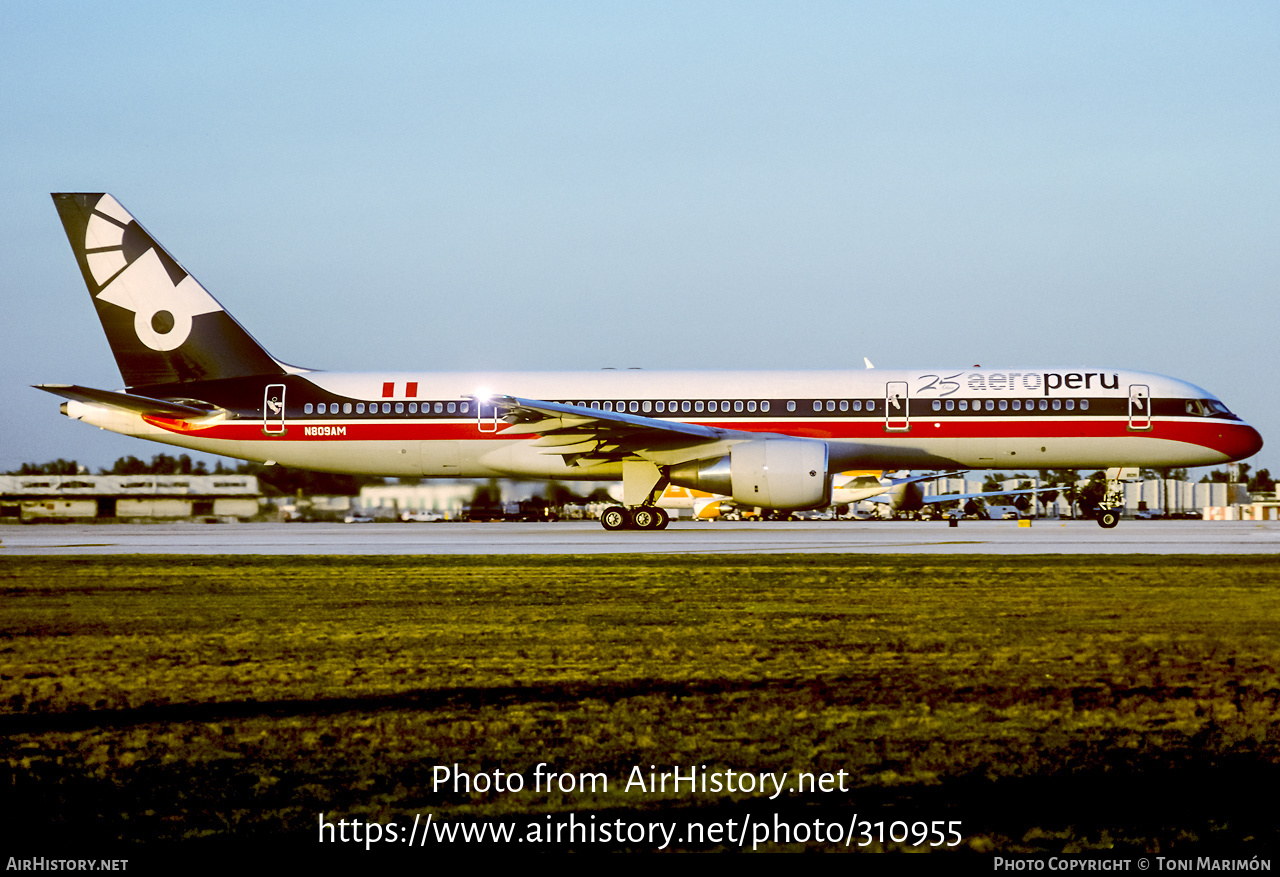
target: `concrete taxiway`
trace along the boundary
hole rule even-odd
[[[0,527],[0,556],[138,554],[334,555],[541,554],[653,553],[657,554],[742,553],[1005,554],[1280,554],[1280,522],[1123,521],[1117,529],[1105,531],[1092,522],[1037,520],[1028,528],[1011,521],[964,522],[954,529],[944,523],[904,522],[675,523],[662,532],[604,531],[597,522],[461,524],[272,524],[16,525]]]

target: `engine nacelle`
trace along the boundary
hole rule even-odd
[[[714,460],[696,461],[673,467],[668,474],[673,484],[729,496],[742,505],[776,509],[805,509],[827,506],[831,501],[831,480],[828,474],[828,445],[824,442],[808,439],[770,438],[745,441],[732,446],[730,454]]]

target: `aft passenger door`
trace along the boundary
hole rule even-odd
[[[908,383],[903,381],[892,381],[886,383],[886,420],[885,427],[886,431],[906,431],[910,430]]]
[[[263,416],[263,432],[269,435],[282,435],[286,432],[285,421],[285,384],[269,384],[264,391]]]
[[[1151,402],[1149,385],[1134,384],[1129,387],[1129,428],[1135,430],[1147,430],[1151,428]]]

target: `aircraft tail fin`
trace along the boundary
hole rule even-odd
[[[286,370],[175,260],[171,257],[111,195],[103,193],[54,193],[53,199],[126,386],[133,387],[266,374],[284,374]]]

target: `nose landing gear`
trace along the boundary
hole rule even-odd
[[[1107,489],[1098,511],[1097,518],[1099,526],[1105,529],[1113,529],[1118,525],[1120,518],[1120,513],[1124,505],[1123,483],[1134,483],[1140,481],[1140,469],[1131,467],[1127,468],[1114,467],[1106,470]]]

